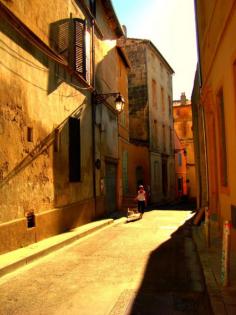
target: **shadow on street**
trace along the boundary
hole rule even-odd
[[[199,259],[193,242],[191,232],[192,218],[184,223],[181,227],[172,234],[169,240],[162,244],[151,253],[147,264],[142,283],[132,303],[125,314],[128,315],[173,315],[184,314],[188,315],[203,314],[205,315],[212,314],[209,303]]]
[[[196,210],[196,203],[195,201],[183,200],[182,201],[174,202],[173,203],[158,205],[160,204],[155,205],[155,204],[150,205],[147,207],[147,211],[154,210],[154,209],[163,210],[194,210],[192,211]]]

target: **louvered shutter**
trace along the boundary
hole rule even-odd
[[[86,78],[86,71],[85,44],[85,21],[83,20],[78,19],[74,19],[74,46],[73,61],[74,69],[79,73],[85,78]]]
[[[70,23],[68,19],[67,21],[66,21],[58,26],[58,31],[57,50],[60,55],[62,55],[69,63],[69,37]]]

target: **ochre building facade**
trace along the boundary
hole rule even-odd
[[[231,234],[231,249],[236,251],[236,152],[234,143],[236,123],[236,46],[235,40],[236,18],[236,1],[232,0],[226,1],[209,1],[195,0],[197,24],[199,59],[199,65],[198,74],[195,81],[193,96],[193,100],[195,108],[196,122],[201,129],[201,133],[197,134],[199,146],[205,143],[205,150],[207,165],[205,170],[199,162],[198,173],[208,179],[204,181],[199,182],[199,200],[208,205],[212,224],[217,224],[221,233],[226,220],[231,221],[232,225]],[[201,198],[201,195],[207,196],[207,202]],[[202,156],[200,151],[199,156],[200,162]]]
[[[118,92],[120,87],[118,80],[120,54],[117,50],[116,41],[123,33],[110,1],[96,1],[96,5],[90,1],[57,0],[52,3],[43,0],[39,2],[17,1],[0,0],[0,11],[1,46],[0,55],[0,140],[1,144],[0,153],[0,252],[5,252],[71,229],[104,215],[113,210],[113,204],[117,205],[117,199],[111,201],[114,193],[109,187],[113,187],[117,198],[117,168],[119,156],[118,143],[118,116],[112,98],[98,103],[96,94]],[[122,74],[127,83],[126,69]]]
[[[191,101],[186,99],[185,93],[182,93],[180,100],[175,100],[173,103],[173,107],[174,127],[177,135],[185,151],[187,161],[186,168],[186,176],[187,196],[189,199],[196,200],[196,181],[195,166],[194,149],[194,145],[192,127],[192,112]]]

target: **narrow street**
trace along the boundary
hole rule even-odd
[[[0,282],[0,315],[54,314],[105,315],[132,314],[141,315],[156,314],[161,315],[176,314],[211,314],[204,285],[204,281],[195,247],[191,235],[191,227],[189,220],[192,216],[191,211],[153,210],[145,213],[142,220],[126,223],[115,224],[85,238],[40,260],[28,267],[17,271]]]

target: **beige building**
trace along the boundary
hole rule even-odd
[[[43,0],[39,2],[29,1],[12,1],[0,0],[0,36],[1,40],[0,63],[0,196],[0,252],[5,252],[40,240],[88,222],[113,210],[113,187],[116,193],[118,154],[118,117],[114,107],[114,97],[103,98],[98,101],[98,94],[103,93],[119,92],[118,76],[119,72],[118,59],[120,55],[117,50],[116,41],[123,33],[110,1],[89,1],[59,0],[51,2]]]
[[[168,63],[151,41],[143,39],[134,39],[125,37],[120,40],[128,55],[131,65],[131,69],[129,73],[129,103],[130,141],[133,145],[132,150],[131,162],[133,174],[136,174],[133,189],[136,189],[139,183],[143,183],[148,190],[150,186],[151,198],[151,202],[160,202],[169,200],[174,197],[175,186],[174,153],[173,120],[172,111],[172,76],[174,72]]]
[[[186,172],[186,176],[187,194],[188,198],[195,200],[196,198],[196,182],[195,165],[194,150],[194,146],[192,126],[192,112],[191,101],[186,99],[185,93],[182,93],[180,100],[173,101],[173,107],[174,127],[177,135],[180,141],[182,146],[185,150],[186,158],[187,159],[186,164],[187,169]]]

